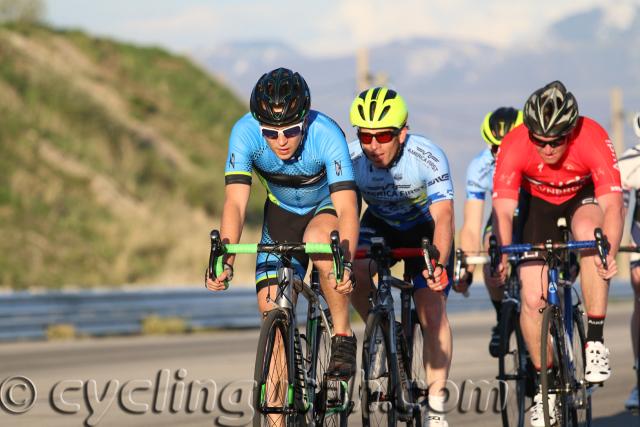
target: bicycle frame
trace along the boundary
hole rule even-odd
[[[308,371],[305,366],[305,359],[302,354],[302,345],[298,327],[296,311],[297,296],[301,294],[308,302],[307,325],[307,360],[316,360],[320,350],[317,346],[316,339],[322,323],[330,332],[330,323],[327,318],[320,299],[321,294],[319,277],[316,269],[312,269],[310,286],[296,275],[289,255],[293,252],[332,254],[336,279],[340,281],[344,270],[342,250],[339,245],[340,240],[337,231],[331,232],[331,244],[307,243],[241,244],[222,244],[219,232],[215,229],[210,233],[211,243],[211,250],[207,272],[208,277],[214,278],[223,272],[222,256],[228,253],[239,253],[251,254],[259,252],[277,253],[282,255],[277,270],[277,293],[273,301],[276,308],[285,311],[290,323],[291,332],[286,346],[288,354],[293,356],[297,374],[303,376],[294,379],[301,390],[305,413],[311,408],[311,403],[315,401],[317,383],[316,378],[316,364],[311,362]],[[288,384],[286,408],[271,410],[259,410],[264,413],[278,413],[293,412],[293,400],[296,384]],[[348,392],[348,383],[340,380],[339,385],[343,403],[342,407],[330,408],[325,412],[329,414],[347,410],[350,404],[349,400],[344,398]],[[264,384],[262,394],[264,394]]]

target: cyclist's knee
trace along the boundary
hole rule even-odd
[[[545,306],[545,302],[541,296],[540,291],[531,291],[525,292],[523,289],[521,293],[522,305],[522,310],[528,314],[534,313],[538,313],[540,309]]]
[[[416,309],[419,315],[419,319],[424,322],[424,326],[437,328],[440,325],[447,324],[448,320],[446,312],[446,302],[438,295],[433,296],[436,293],[430,293],[431,298],[428,297],[422,298],[416,301]]]

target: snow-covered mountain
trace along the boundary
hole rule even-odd
[[[553,80],[560,79],[576,95],[582,113],[600,121],[606,128],[610,128],[610,89],[615,86],[622,88],[626,107],[629,111],[640,110],[640,8],[626,4],[588,10],[561,19],[528,40],[507,48],[498,48],[471,41],[430,38],[418,38],[394,42],[370,48],[370,68],[373,73],[383,73],[388,76],[388,84],[398,89],[410,106],[410,123],[412,131],[426,135],[442,146],[448,154],[458,194],[463,194],[466,164],[484,145],[479,133],[481,120],[487,112],[501,105],[521,106],[532,91]],[[355,55],[321,58],[303,53],[280,43],[261,42],[228,44],[198,56],[198,60],[247,100],[255,82],[262,73],[278,66],[286,66],[301,72],[311,87],[313,107],[332,115],[352,138],[354,134],[348,123],[348,109],[355,94]],[[629,129],[626,135],[626,146],[635,142]]]

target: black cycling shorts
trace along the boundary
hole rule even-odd
[[[521,208],[519,216],[522,223],[522,242],[535,244],[544,242],[549,239],[555,242],[561,241],[563,237],[561,232],[557,224],[558,218],[566,218],[567,226],[570,227],[573,216],[578,208],[584,205],[593,204],[598,204],[595,196],[593,183],[582,188],[576,195],[569,200],[559,205],[552,204],[542,199],[535,197],[523,191],[521,193]]]
[[[265,203],[261,243],[288,242],[302,242],[306,228],[311,220],[319,214],[328,214],[338,216],[332,204],[326,203],[304,215],[295,214],[284,209],[267,199]],[[277,284],[277,270],[279,263],[277,256],[261,253],[257,255],[256,268],[256,291],[268,286]],[[304,278],[307,269],[309,257],[304,254],[297,254],[292,257],[294,269],[300,278]]]
[[[391,248],[418,248],[422,246],[422,237],[427,237],[432,243],[435,225],[432,220],[415,226],[408,230],[398,230],[394,228],[381,219],[372,214],[367,209],[362,218],[360,224],[359,246],[370,246],[372,237],[383,237],[387,246]],[[405,261],[406,271],[413,277],[414,285],[416,289],[428,287],[422,273],[425,265],[424,258],[410,258]],[[449,280],[449,284],[444,291],[447,296],[451,287],[453,275],[453,260],[454,250],[452,246],[449,258],[448,264],[446,268]]]

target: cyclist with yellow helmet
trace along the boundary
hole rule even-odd
[[[491,230],[491,217],[488,221],[481,239],[481,234],[484,212],[486,195],[492,193],[495,164],[495,158],[503,138],[509,131],[522,123],[523,117],[522,111],[509,107],[501,107],[486,115],[481,126],[481,134],[488,146],[474,158],[468,166],[466,180],[466,199],[464,207],[464,219],[463,226],[460,232],[460,247],[467,254],[480,252],[482,239],[486,248]],[[498,357],[500,338],[497,326],[500,314],[503,292],[501,288],[494,286],[489,286],[491,279],[488,268],[483,268],[483,275],[488,292],[496,313],[496,325],[492,329],[489,351],[493,357]],[[466,291],[472,281],[472,277],[475,266],[470,264],[459,282],[454,284],[456,290],[462,292]]]
[[[427,279],[424,260],[413,260],[408,264],[414,275],[414,298],[419,320],[426,333],[424,340],[424,358],[429,389],[429,406],[432,411],[425,411],[423,426],[447,426],[444,416],[444,390],[449,372],[452,350],[451,332],[446,312],[446,300],[450,285],[444,270],[452,267],[448,261],[454,234],[453,207],[453,188],[447,159],[442,149],[423,136],[410,133],[407,124],[408,112],[405,100],[395,91],[381,86],[363,91],[353,101],[350,112],[351,123],[357,130],[358,138],[349,144],[357,188],[368,206],[360,222],[359,248],[367,248],[374,236],[383,237],[389,247],[420,247],[422,236],[429,237],[440,253],[433,280]],[[369,305],[369,287],[363,284],[370,283],[369,260],[358,260],[354,264],[357,285],[352,295],[352,303],[363,319],[367,316]]]

